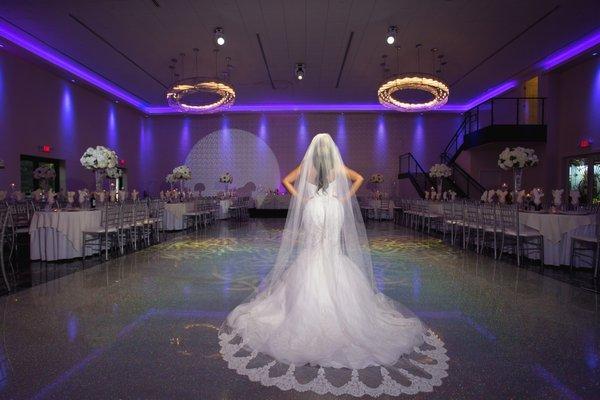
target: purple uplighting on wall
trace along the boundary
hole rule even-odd
[[[6,101],[5,96],[5,91],[4,70],[3,72],[4,67],[2,63],[2,59],[0,59],[0,128],[4,122],[5,116],[5,105]]]
[[[600,30],[598,30],[574,42],[555,52],[541,61],[540,65],[544,70],[548,70],[568,61],[586,51],[600,44]]]
[[[413,140],[412,147],[411,151],[417,160],[423,160],[426,147],[426,143],[424,123],[424,119],[422,115],[415,116],[414,122],[413,135],[412,134]]]
[[[72,90],[69,84],[64,83],[62,89],[62,97],[60,105],[60,128],[61,136],[65,141],[67,143],[73,140],[75,131],[75,115],[73,107]]]
[[[600,126],[600,113],[598,112],[600,109],[600,61],[595,59],[595,72],[594,77],[590,91],[590,97],[588,119],[589,117],[588,128],[596,130],[593,133],[596,135],[600,136],[600,130],[593,128]]]
[[[258,130],[259,136],[262,140],[266,141],[268,138],[267,119],[265,114],[264,113],[260,115],[259,124],[259,128]]]
[[[139,139],[139,154],[143,154],[143,157],[137,157],[139,163],[140,171],[144,171],[144,168],[154,163],[148,161],[153,159],[153,142],[152,119],[140,118]]]
[[[341,153],[342,157],[346,157],[346,149],[347,139],[346,130],[345,115],[342,113],[337,116],[337,127],[336,132],[335,141]]]
[[[182,164],[184,162],[191,148],[191,142],[190,121],[190,117],[185,117],[182,121],[182,123],[178,145],[179,147],[179,159]]]
[[[299,118],[299,123],[297,139],[296,144],[296,154],[299,161],[300,161],[309,144],[309,137],[306,118],[302,113]]]
[[[376,127],[375,142],[373,146],[373,161],[374,159],[378,168],[384,167],[387,163],[387,151],[388,141],[386,125],[385,120],[385,116],[382,114],[377,117],[376,123]]]
[[[107,133],[107,143],[110,148],[115,149],[117,148],[118,138],[118,131],[116,119],[116,112],[114,104],[109,104],[108,112]]]

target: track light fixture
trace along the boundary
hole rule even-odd
[[[296,62],[294,71],[296,79],[298,80],[302,80],[304,77],[306,71],[306,67],[304,63],[297,63]]]
[[[397,35],[397,27],[395,26],[389,26],[386,39],[386,43],[389,45],[393,45],[396,41]]]
[[[225,43],[225,36],[223,32],[223,28],[219,27],[216,27],[214,31],[214,35],[215,41],[218,46],[223,46]]]

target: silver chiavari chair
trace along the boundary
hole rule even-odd
[[[478,203],[469,203],[471,202],[465,204],[464,215],[464,221],[463,228],[464,232],[463,237],[463,248],[467,249],[471,241],[474,243],[477,254],[480,250],[480,241],[482,226],[480,222],[479,207]]]
[[[12,261],[12,257],[15,247],[16,239],[15,241],[16,234],[12,216],[9,208],[3,205],[4,206],[0,206],[0,267],[7,290],[10,291],[11,287],[6,269],[7,262],[11,268],[14,277],[14,271]]]
[[[595,215],[596,217],[596,222],[594,235],[575,235],[571,237],[570,269],[573,271],[575,259],[582,259],[588,261],[594,270],[594,278],[598,278],[600,259],[600,212],[596,209]]]
[[[192,227],[196,230],[198,230],[199,223],[201,215],[202,201],[200,198],[192,203],[192,210],[186,212],[183,216],[184,226],[187,230]]]
[[[493,248],[494,259],[497,259],[498,241],[498,237],[502,232],[498,211],[495,204],[485,204],[480,207],[481,212],[482,234],[482,248],[489,247]],[[489,245],[486,239],[489,236],[490,238]]]
[[[514,205],[498,205],[500,212],[500,216],[502,232],[500,251],[499,259],[506,249],[512,249],[516,255],[517,266],[521,265],[523,256],[533,251],[539,255],[540,260],[542,267],[544,264],[544,239],[541,233],[534,229],[524,226],[520,226],[518,208]]]
[[[379,200],[379,202],[378,206],[376,210],[377,220],[380,221],[385,218],[387,219],[391,219],[392,215],[391,216],[390,205],[390,201],[389,197],[381,197],[383,198]]]
[[[121,218],[121,207],[117,204],[112,204],[107,202],[102,212],[101,220],[101,224],[99,227],[87,229],[82,232],[82,261],[85,262],[86,254],[86,250],[90,248],[99,252],[102,258],[102,251],[104,251],[104,259],[108,260],[109,251],[111,247],[116,246],[118,243]]]
[[[121,212],[120,225],[118,234],[120,254],[124,254],[124,249],[128,245],[135,250],[137,250],[137,235],[138,231],[136,222],[136,211],[134,203],[125,203],[121,205]]]

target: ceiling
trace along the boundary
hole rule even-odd
[[[600,27],[600,2],[596,0],[410,0],[224,0],[216,1],[188,0],[3,0],[0,4],[0,17],[11,23],[153,106],[166,105],[165,92],[173,77],[169,67],[172,58],[178,59],[176,71],[181,74],[180,53],[185,53],[183,76],[193,75],[195,71],[194,47],[199,49],[198,75],[213,76],[226,70],[226,56],[231,58],[230,79],[237,91],[237,104],[306,104],[377,103],[376,90],[384,75],[383,68],[389,68],[387,74],[417,70],[417,43],[421,44],[421,72],[432,72],[431,48],[436,48],[446,62],[440,75],[451,86],[450,104],[465,104],[488,89],[517,76],[548,55]],[[217,54],[219,69],[215,69],[213,29],[223,27],[228,42]],[[398,25],[398,50],[384,43],[388,25]],[[298,61],[306,64],[306,78],[300,82],[294,80],[293,67]],[[261,52],[257,35],[262,43],[271,80]],[[341,76],[340,72],[350,37],[352,38]],[[382,67],[383,55],[387,55],[386,65]]]

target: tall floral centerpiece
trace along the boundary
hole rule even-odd
[[[507,147],[499,154],[498,164],[501,169],[506,170],[512,169],[513,173],[514,188],[515,194],[519,192],[521,188],[523,168],[538,165],[539,160],[533,149],[520,147],[512,148]]]
[[[95,181],[96,191],[98,192],[102,190],[102,184],[103,180],[106,175],[106,170],[109,169],[116,168],[118,162],[118,158],[116,152],[103,146],[96,146],[95,148],[91,147],[86,150],[80,160],[82,166],[89,170],[93,170],[95,174]]]
[[[180,189],[183,190],[183,181],[190,180],[191,178],[191,171],[188,166],[184,165],[180,165],[182,166],[175,167],[172,172],[173,179],[176,181],[179,181],[180,185]]]
[[[122,177],[123,175],[123,170],[119,168],[115,167],[116,168],[108,168],[106,171],[106,175],[108,179],[111,179],[115,181],[115,190],[119,190],[118,186],[116,181]]]
[[[173,174],[171,173],[170,173],[165,177],[165,181],[170,184],[170,189],[173,190],[173,186],[176,181]]]
[[[226,172],[220,176],[219,181],[220,183],[224,183],[225,184],[225,188],[226,196],[228,191],[229,185],[233,182],[233,178],[232,176],[229,172]]]
[[[436,179],[437,183],[437,193],[442,193],[443,189],[443,178],[450,177],[452,174],[452,169],[445,164],[435,164],[430,168],[429,177]]]
[[[56,177],[55,169],[51,166],[38,166],[33,172],[33,178],[39,181],[39,185],[42,190],[47,191],[49,188],[49,182],[54,180]]]

